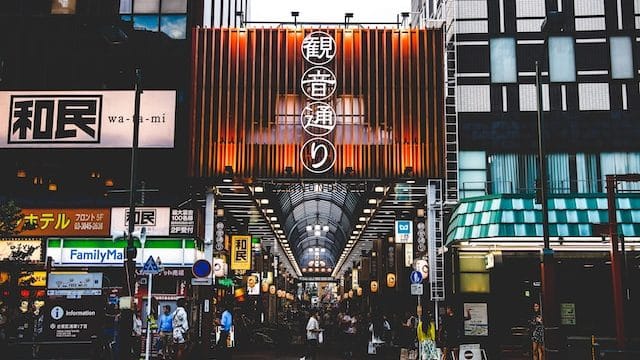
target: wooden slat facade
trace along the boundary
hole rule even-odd
[[[302,128],[298,117],[308,101],[301,89],[300,80],[305,70],[312,67],[301,55],[301,43],[306,35],[319,29],[281,29],[263,28],[245,29],[227,28],[205,29],[195,28],[193,32],[192,102],[190,120],[190,177],[215,178],[224,172],[225,166],[231,166],[236,175],[246,178],[269,178],[292,177],[284,172],[286,167],[292,167],[293,176],[312,177],[342,177],[346,168],[351,166],[357,179],[388,179],[401,177],[406,167],[413,167],[414,177],[444,177],[444,89],[442,33],[439,29],[321,29],[333,36],[337,46],[336,57],[327,65],[337,76],[337,90],[330,99],[339,119],[339,125],[328,137],[337,148],[337,159],[332,171],[322,175],[307,173],[300,160],[299,151],[309,137]]]

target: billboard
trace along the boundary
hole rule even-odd
[[[97,90],[89,91],[0,91],[0,148],[131,148],[133,140],[134,91],[110,91]],[[140,101],[140,119],[139,146],[145,148],[173,148],[174,144],[176,109],[176,90],[147,90],[142,93]]]
[[[45,208],[43,209],[22,209],[23,217],[17,222],[17,228],[20,236],[31,236],[35,237],[40,236],[44,237],[49,236],[105,236],[109,235],[110,223],[110,209],[98,209],[84,208],[73,209],[57,208]]]
[[[145,227],[147,236],[168,236],[170,227],[170,208],[166,207],[135,207],[134,231],[140,231],[142,227]],[[129,211],[129,207],[118,207],[111,210],[112,217],[111,230],[111,235],[119,234],[128,229]]]
[[[251,270],[251,236],[231,236],[231,270]]]

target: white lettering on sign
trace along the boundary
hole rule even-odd
[[[300,122],[305,132],[313,137],[305,142],[300,151],[300,158],[305,169],[313,173],[321,174],[331,170],[336,160],[336,148],[330,141],[322,137],[329,135],[336,128],[337,118],[334,108],[327,102],[319,101],[329,99],[334,93],[337,86],[336,76],[329,68],[322,66],[330,62],[336,56],[336,42],[330,34],[320,31],[308,34],[303,41],[301,50],[305,60],[314,65],[304,72],[300,82],[302,91],[311,102],[306,105],[300,116]]]
[[[317,31],[311,33],[305,37],[301,46],[303,57],[309,62],[315,65],[323,65],[334,59],[336,52],[336,43],[332,36],[322,31]]]

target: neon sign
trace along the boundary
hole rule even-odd
[[[336,159],[336,148],[329,140],[323,137],[332,133],[336,126],[337,117],[335,111],[330,103],[322,101],[330,98],[336,90],[337,82],[335,74],[328,68],[323,66],[333,60],[336,54],[336,44],[331,34],[319,31],[315,31],[306,36],[302,43],[301,50],[305,60],[314,65],[303,73],[300,84],[303,92],[310,102],[305,106],[300,116],[300,122],[305,132],[311,136],[303,145],[300,151],[300,157],[304,168],[313,173],[324,173],[332,169]]]

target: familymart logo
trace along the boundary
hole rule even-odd
[[[82,261],[96,263],[107,263],[117,261],[119,262],[124,260],[124,252],[120,249],[70,249],[69,256],[70,261]]]

